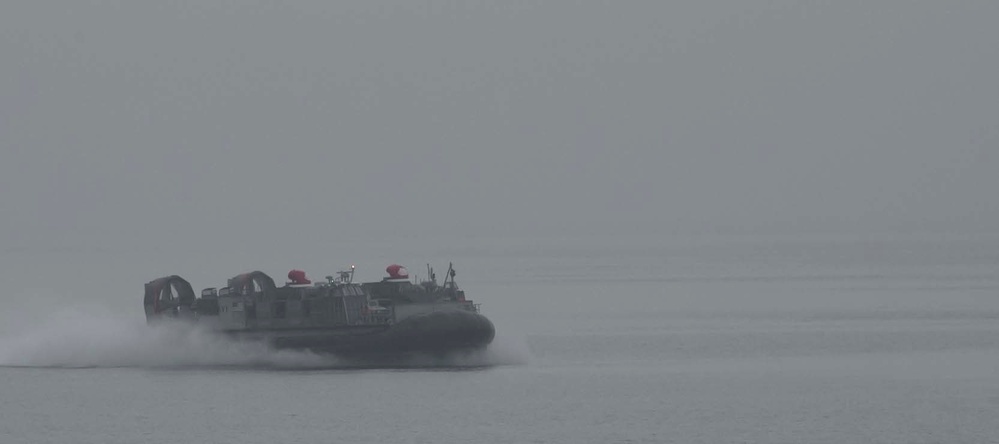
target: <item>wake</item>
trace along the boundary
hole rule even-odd
[[[303,370],[374,368],[477,368],[528,363],[527,345],[498,339],[485,350],[459,355],[433,356],[413,355],[380,362],[366,361],[296,350],[278,350],[261,343],[235,341],[192,326],[167,324],[148,325],[140,318],[77,312],[64,312],[53,315],[39,324],[0,338],[0,366],[11,367],[78,368],[106,368],[125,367],[175,369],[233,368],[238,369]]]

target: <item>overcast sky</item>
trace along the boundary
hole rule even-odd
[[[208,253],[255,236],[286,247],[357,236],[602,234],[606,233],[996,231],[999,213],[999,1],[738,1],[265,2],[249,1],[132,2],[20,1],[0,4],[0,241],[6,248],[128,246],[142,241]]]

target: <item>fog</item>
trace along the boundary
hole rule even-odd
[[[102,259],[51,261],[64,252],[107,255],[155,275],[152,266],[241,268],[309,250],[312,257],[364,253],[363,242],[438,238],[453,245],[482,237],[735,234],[840,233],[993,233],[999,218],[999,86],[999,3],[985,1],[571,2],[255,2],[7,2],[0,7],[0,236],[7,284],[37,277],[23,270],[45,263],[47,273],[103,269]]]

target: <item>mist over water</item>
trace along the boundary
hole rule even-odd
[[[999,1],[886,0],[882,1],[478,2],[89,2],[51,0],[0,4],[0,444],[267,443],[836,443],[984,443],[999,438],[999,148]],[[496,341],[483,353],[441,358],[421,356],[386,367],[232,341],[195,328],[145,325],[141,301],[142,283],[177,273],[198,289],[222,286],[230,276],[258,269],[279,280],[290,269],[303,269],[314,281],[355,264],[359,282],[377,281],[392,262],[424,277],[428,261],[440,274],[453,260],[458,282],[496,326]]]

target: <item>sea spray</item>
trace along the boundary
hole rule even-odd
[[[57,313],[35,326],[18,333],[0,338],[0,365],[14,366],[63,367],[201,367],[224,366],[263,366],[297,368],[332,366],[331,358],[306,352],[273,350],[260,343],[237,342],[187,324],[171,324],[147,325],[143,319],[119,317],[103,313],[63,312]]]
[[[348,359],[301,350],[277,350],[259,342],[237,341],[187,323],[162,323],[148,326],[143,318],[111,314],[90,308],[86,312],[78,309],[55,312],[34,325],[0,337],[0,366],[81,368],[104,367],[176,368],[211,368],[224,367],[297,370],[387,367],[399,368],[454,367],[484,367],[526,364],[530,355],[524,341],[500,335],[487,349],[477,351],[439,355],[408,355],[386,360]]]

